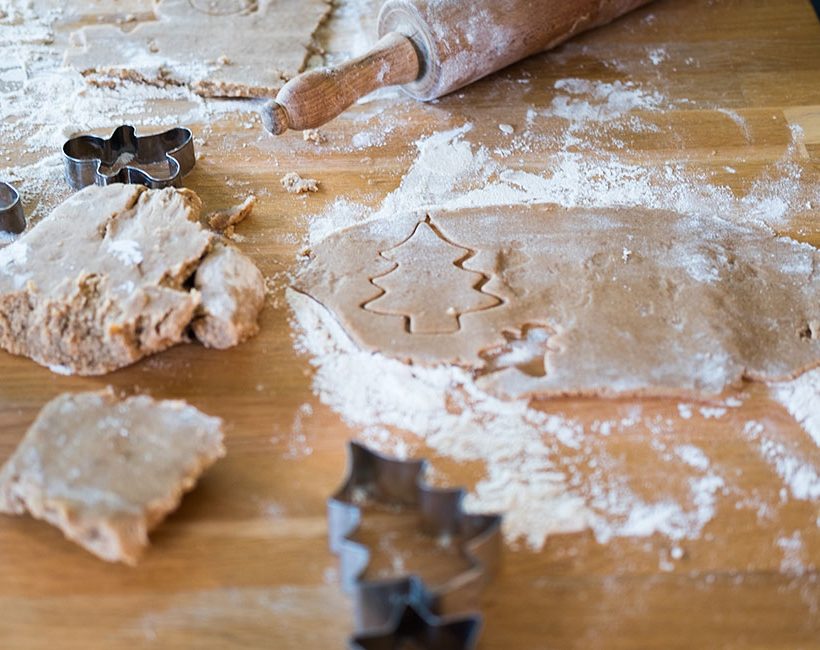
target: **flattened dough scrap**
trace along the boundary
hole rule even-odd
[[[65,62],[92,77],[110,77],[162,85],[184,84],[200,95],[219,97],[274,97],[284,82],[303,70],[311,53],[313,35],[330,13],[330,0],[161,0],[156,7],[156,19],[139,23],[133,30],[125,32],[113,25],[88,25],[72,35],[72,44],[66,53]]]
[[[46,404],[12,456],[0,470],[0,512],[11,514],[29,513],[58,527],[67,537],[104,560],[134,565],[148,544],[148,533],[178,506],[183,494],[192,489],[201,473],[225,453],[221,419],[206,415],[182,401],[158,401],[144,395],[120,399],[110,390],[61,395]]]
[[[776,236],[759,228],[731,223],[716,216],[695,216],[645,209],[566,209],[551,205],[529,205],[406,214],[358,225],[335,234],[317,245],[294,286],[329,308],[360,347],[419,365],[456,364],[473,369],[486,390],[504,397],[583,394],[600,395],[715,395],[744,378],[767,381],[784,380],[820,364],[820,253],[814,247]],[[451,333],[425,334],[406,331],[403,316],[382,314],[362,308],[382,293],[373,281],[393,268],[383,255],[405,239],[427,218],[447,240],[472,252],[462,269],[481,273],[488,279],[481,290],[501,299],[499,306],[459,315],[459,329]],[[429,288],[406,268],[392,287],[391,303],[422,304]],[[535,328],[552,334],[533,343],[544,359],[544,376],[531,372],[532,354],[503,352],[512,340],[527,341],[521,331]],[[527,367],[498,366],[498,359],[523,359]],[[469,303],[470,296],[452,296],[454,309]]]
[[[234,346],[259,332],[257,319],[265,300],[265,283],[261,272],[248,258],[234,248],[218,243],[198,268],[195,277],[195,287],[201,291],[200,313],[191,325],[197,339],[207,347],[223,349]]]
[[[188,339],[187,331],[200,306],[201,293],[186,284],[211,249],[213,236],[198,223],[201,204],[197,196],[189,190],[148,190],[141,186],[116,184],[105,187],[91,186],[75,194],[23,236],[0,251],[0,346],[13,354],[25,355],[59,373],[97,375],[114,370]],[[233,295],[246,285],[233,289],[230,278],[214,278],[218,288],[199,283],[211,302],[217,301],[219,290]],[[246,266],[254,264],[242,256]]]

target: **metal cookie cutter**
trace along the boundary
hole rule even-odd
[[[352,637],[349,645],[355,650],[379,650],[404,646],[424,648],[428,650],[452,650],[473,648],[478,638],[481,626],[481,616],[473,615],[440,617],[433,614],[426,603],[431,594],[417,577],[406,578],[407,593],[402,602],[396,602],[391,620],[383,626],[360,632]]]
[[[184,127],[176,127],[162,133],[142,137],[138,137],[133,126],[123,125],[114,130],[110,138],[106,139],[90,135],[81,135],[70,139],[63,145],[63,154],[66,180],[73,189],[80,189],[91,184],[104,185],[115,183],[143,184],[153,189],[180,185],[182,179],[196,164],[192,131]]]
[[[18,192],[13,186],[7,183],[0,181],[0,231],[9,232],[15,234],[19,234],[25,229],[26,223],[24,213]]]
[[[408,607],[423,620],[425,631],[447,628],[448,645],[434,646],[446,650],[463,650],[474,646],[481,620],[477,613],[480,594],[497,565],[501,547],[501,516],[466,514],[461,507],[465,492],[461,489],[438,489],[423,483],[426,460],[403,461],[383,456],[356,442],[351,442],[348,474],[344,483],[328,501],[329,538],[331,550],[339,556],[342,586],[354,596],[355,625],[360,634],[353,642],[370,634],[387,633],[404,620]],[[367,547],[350,539],[362,520],[362,506],[368,502],[417,511],[420,531],[432,536],[457,540],[461,554],[468,562],[470,568],[441,585],[431,589],[417,576],[388,579],[367,580],[362,578],[371,557]]]

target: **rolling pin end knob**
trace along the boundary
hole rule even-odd
[[[262,123],[266,130],[275,135],[281,135],[289,129],[290,124],[288,115],[284,107],[275,101],[271,100],[270,102],[266,103],[261,112]]]

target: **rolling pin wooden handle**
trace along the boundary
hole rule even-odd
[[[388,33],[369,51],[361,57],[348,61],[337,67],[325,67],[299,75],[283,86],[276,98],[265,107],[262,114],[264,126],[272,133],[278,135],[289,129],[301,130],[318,127],[336,117],[360,98],[381,87],[412,82],[420,76],[422,67],[418,52],[410,39],[400,33]]]

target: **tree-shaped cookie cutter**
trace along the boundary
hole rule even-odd
[[[475,614],[442,616],[438,616],[432,613],[427,604],[430,593],[419,578],[411,576],[403,581],[402,585],[406,590],[393,605],[391,618],[385,625],[358,631],[350,640],[349,646],[353,650],[381,650],[385,648],[406,647],[402,643],[412,642],[411,647],[419,647],[428,650],[467,650],[475,647],[481,628],[481,617]]]
[[[453,622],[471,619],[480,625],[480,617],[476,614],[483,589],[498,565],[501,547],[501,515],[466,514],[461,506],[465,493],[463,489],[438,489],[424,483],[423,476],[427,462],[423,460],[399,460],[381,455],[356,442],[351,442],[347,479],[328,502],[329,541],[331,549],[340,559],[340,571],[343,588],[354,597],[355,625],[358,631],[389,630],[408,605],[416,605],[416,612],[429,612],[428,623],[432,626],[448,626]],[[416,576],[371,580],[362,578],[370,561],[370,551],[366,546],[350,539],[362,520],[362,505],[375,502],[383,506],[417,511],[419,528],[423,533],[439,538],[446,537],[458,540],[460,553],[470,567],[442,585],[431,588]],[[457,639],[459,644],[445,646],[452,649],[473,647],[477,634],[476,625],[462,625],[470,634]]]
[[[82,135],[71,138],[63,145],[63,156],[66,180],[73,189],[80,189],[89,185],[106,185],[114,183],[141,184],[153,189],[180,185],[183,177],[192,170],[196,162],[192,132],[184,127],[176,127],[161,133],[138,137],[134,126],[124,125],[115,129],[108,139],[90,135]]]
[[[19,194],[15,187],[10,184],[0,181],[0,231],[18,234],[24,230],[26,225],[25,217]]]

